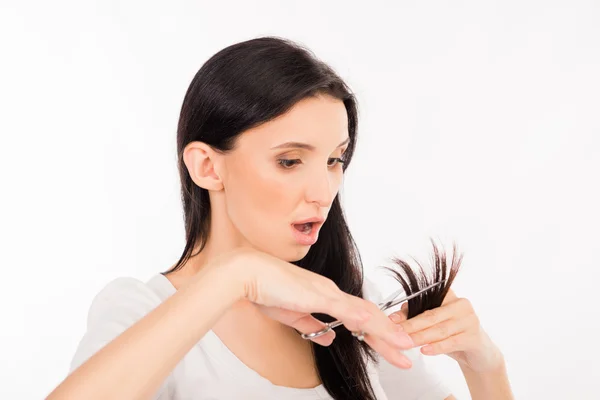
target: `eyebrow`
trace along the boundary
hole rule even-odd
[[[271,149],[292,148],[296,148],[305,149],[310,151],[314,151],[316,147],[310,144],[298,142],[292,142],[294,141],[290,142],[286,142],[284,143],[271,148]],[[350,139],[349,136],[345,141],[341,142],[336,148],[338,148],[348,143]]]

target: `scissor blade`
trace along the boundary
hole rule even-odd
[[[395,299],[398,295],[404,292],[404,290],[400,290],[394,293],[392,296],[388,297],[389,300],[385,302],[379,304],[379,308],[384,311],[387,309],[392,307],[403,302],[411,299],[436,286],[446,281],[447,279],[443,280],[433,284],[417,292],[405,297],[399,299]],[[302,339],[313,339],[321,336],[325,334],[331,330],[343,324],[340,320],[336,320],[327,324],[327,326],[319,331],[307,334],[301,334]]]
[[[386,310],[412,298],[416,297],[426,291],[445,282],[446,280],[445,278],[444,280],[437,282],[410,295],[400,298],[395,298],[399,295],[405,291],[402,289],[396,292],[389,296],[387,300],[379,304],[379,309]]]

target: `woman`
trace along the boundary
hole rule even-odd
[[[88,329],[73,360],[71,373],[48,398],[114,399],[399,399],[452,398],[433,375],[426,372],[416,346],[433,342],[433,354],[446,351],[460,361],[474,398],[510,398],[501,354],[483,332],[467,303],[451,294],[439,309],[408,320],[402,311],[389,318],[363,295],[362,265],[342,212],[338,191],[357,141],[357,111],[355,99],[341,79],[308,51],[287,40],[267,36],[232,45],[213,55],[196,74],[185,96],[179,122],[177,140],[187,243],[180,260],[169,270],[144,283],[131,278],[120,278],[110,283],[95,297],[88,316]],[[319,330],[325,325],[311,314],[322,314],[342,320],[344,327],[308,342],[298,335]],[[363,342],[350,332],[365,332]],[[438,322],[450,341],[439,335]]]

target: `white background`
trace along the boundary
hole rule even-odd
[[[598,399],[597,384],[600,378],[597,310],[600,183],[600,4],[593,1],[484,1],[322,2],[312,1],[258,2],[40,1],[2,1],[0,11],[0,201],[1,331],[0,399],[41,399],[64,378],[73,352],[84,331],[87,310],[94,294],[116,276],[146,278],[173,265],[182,251],[184,235],[175,154],[175,128],[185,90],[202,63],[224,46],[265,34],[281,35],[305,44],[340,73],[357,94],[360,108],[359,144],[342,189],[347,216],[369,274],[388,288],[392,285],[377,268],[393,255],[412,256],[426,262],[430,254],[429,237],[439,238],[447,247],[455,240],[465,254],[463,268],[454,286],[456,293],[471,300],[485,328],[505,354],[514,391],[518,399]],[[460,399],[470,398],[456,363],[444,355],[429,359]]]

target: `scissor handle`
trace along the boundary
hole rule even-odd
[[[399,299],[395,299],[391,300],[378,304],[379,308],[384,311],[399,304],[403,302],[411,299],[436,286],[446,281],[448,279],[444,279],[444,280],[437,282],[410,295]],[[324,335],[333,329],[343,324],[340,320],[337,320],[326,324],[326,327],[317,332],[309,333],[302,333],[301,336],[304,339],[312,339],[317,338]],[[398,296],[397,292],[394,296]]]
[[[302,332],[301,337],[304,339],[313,339],[324,335],[333,329],[343,324],[342,323],[342,322],[338,320],[326,324],[326,327],[319,331],[311,333],[306,334]]]

